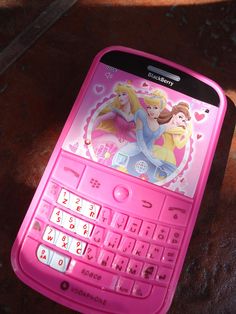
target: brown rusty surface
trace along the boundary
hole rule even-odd
[[[87,71],[92,59],[99,50],[107,46],[117,44],[125,45],[161,56],[186,66],[211,78],[219,83],[236,103],[236,1],[201,4],[188,4],[187,0],[183,5],[174,0],[171,6],[165,1],[161,1],[162,5],[153,5],[154,1],[137,1],[135,5],[127,1],[128,6],[114,1],[99,1],[80,1],[46,33],[14,64],[0,78],[0,196],[1,229],[0,262],[0,313],[25,314],[74,313],[72,311],[52,302],[24,285],[17,279],[10,266],[10,250],[17,232],[57,139]],[[235,106],[230,104],[205,194],[177,290],[169,314],[185,314],[192,313],[215,314],[236,313],[236,148],[235,135],[232,141],[235,118]],[[0,0],[0,47],[4,47],[13,37],[9,31],[9,21],[13,18],[15,25],[26,25],[32,20],[34,8],[48,4],[52,1],[14,1],[20,3],[20,8],[29,10],[27,14],[21,14],[13,7],[6,10],[2,8]]]
[[[1,0],[0,3],[0,51],[2,51],[17,35],[23,31],[26,26],[30,23],[45,9],[46,9],[49,4],[53,2],[53,0],[32,0],[28,1],[24,0]]]

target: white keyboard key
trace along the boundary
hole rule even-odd
[[[56,242],[56,246],[64,250],[68,250],[69,249],[72,238],[66,234],[62,232],[61,231]]]
[[[86,238],[90,237],[93,227],[94,226],[90,223],[86,222],[82,220],[77,220],[78,223],[76,227],[76,233],[81,236]]]
[[[83,209],[85,200],[84,200],[80,197],[74,194],[71,194],[70,197],[70,204],[69,206],[71,210],[79,214],[82,214],[83,216]]]
[[[62,225],[63,221],[63,211],[60,209],[55,207],[52,214],[50,218],[50,221],[60,226]]]
[[[83,215],[88,218],[95,220],[97,219],[100,208],[100,206],[96,204],[92,203],[88,201],[84,201],[83,208]]]
[[[69,252],[78,256],[82,256],[84,253],[86,247],[86,243],[77,239],[73,238],[69,249]]]
[[[69,263],[70,259],[67,257],[63,255],[56,252],[54,252],[52,259],[50,263],[50,267],[51,267],[61,272],[65,272]]]
[[[50,226],[47,226],[44,233],[43,238],[44,241],[54,244],[55,243],[57,238],[59,234],[59,231],[58,231]]]
[[[72,232],[76,232],[77,219],[73,216],[64,212],[63,217],[63,222],[62,227],[63,227],[67,230],[71,231]]]
[[[51,250],[47,247],[43,245],[40,245],[37,250],[37,256],[38,260],[44,264],[48,265],[50,261],[53,254],[53,251]]]
[[[58,198],[57,203],[67,208],[69,208],[70,202],[70,197],[71,193],[68,191],[62,188]]]

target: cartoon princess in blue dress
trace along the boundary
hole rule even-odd
[[[134,120],[136,124],[136,134],[137,142],[127,144],[116,153],[114,157],[112,166],[120,170],[153,182],[157,181],[158,174],[160,177],[167,176],[175,170],[176,166],[170,163],[160,160],[153,156],[153,152],[154,142],[164,133],[166,128],[164,124],[160,125],[158,119],[161,113],[165,107],[167,102],[165,94],[160,91],[154,91],[151,96],[145,96],[144,101],[146,105],[146,111],[140,109],[135,113]]]

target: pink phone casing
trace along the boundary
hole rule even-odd
[[[94,60],[57,143],[13,245],[11,259],[13,268],[18,277],[26,284],[47,297],[72,309],[85,313],[166,313],[172,301],[199,209],[226,109],[226,99],[220,87],[214,82],[186,68],[164,59],[128,48],[116,46],[105,49],[98,54]],[[72,147],[70,152],[63,149],[63,145],[77,114],[78,110],[100,60],[103,55],[112,50],[122,51],[156,60],[180,70],[210,85],[219,95],[220,102],[211,138],[193,197],[187,196],[141,180],[74,154],[77,147]]]

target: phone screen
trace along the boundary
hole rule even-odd
[[[217,100],[211,101],[211,97],[204,99],[196,89],[196,85],[190,83],[190,89],[178,88],[179,76],[169,78],[156,73],[153,66],[145,66],[146,74],[142,75],[124,70],[126,65],[116,66],[104,58],[99,62],[89,85],[85,93],[78,111],[63,144],[63,149],[69,152],[91,160],[140,179],[192,198],[196,190],[197,184],[205,158],[217,116]],[[173,89],[174,84],[178,86]]]

